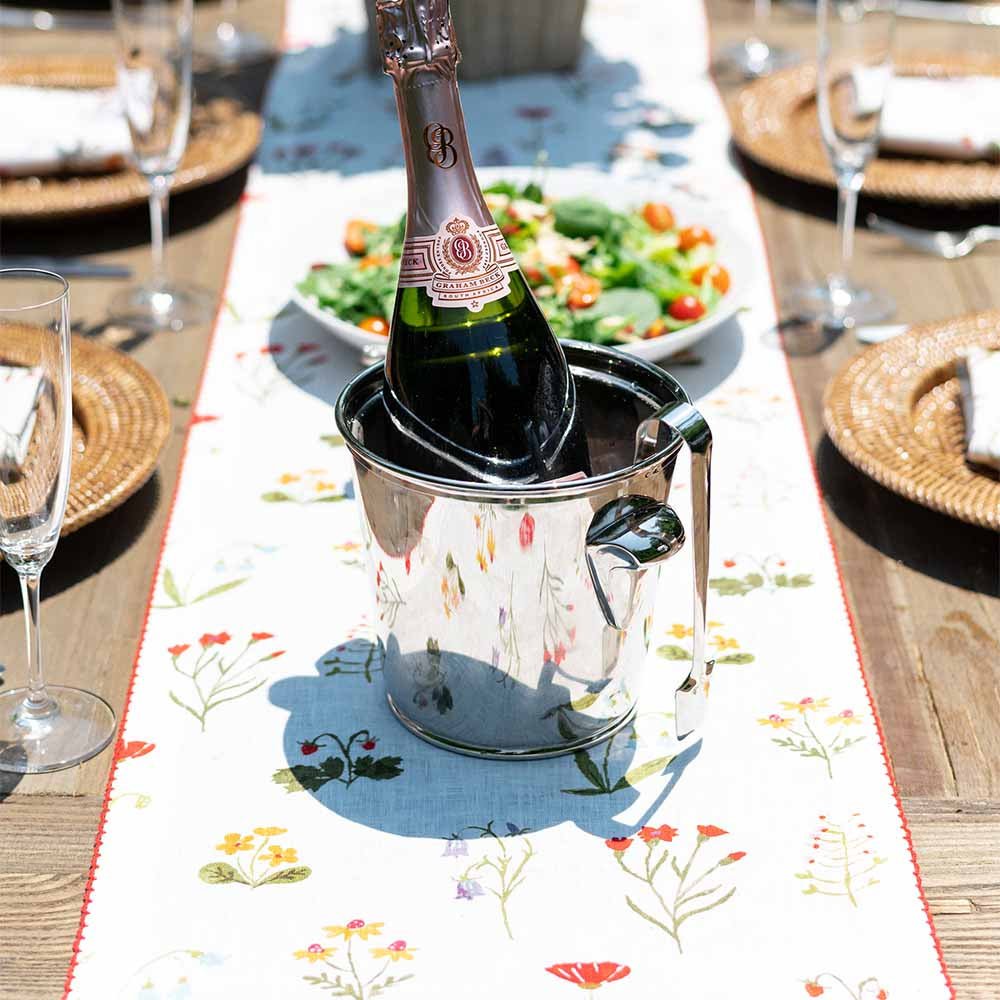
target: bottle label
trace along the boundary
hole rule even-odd
[[[444,221],[435,236],[410,238],[405,241],[402,253],[399,287],[422,287],[426,289],[434,305],[441,307],[462,308],[478,313],[486,303],[506,297],[510,288],[510,272],[516,269],[517,264],[498,226],[479,227],[466,216],[454,215]]]

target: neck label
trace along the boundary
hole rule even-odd
[[[409,238],[405,241],[402,253],[399,287],[424,287],[435,306],[467,309],[478,313],[486,303],[506,297],[510,288],[510,272],[516,269],[517,264],[498,226],[478,227],[465,215],[452,215],[443,222],[434,236]]]

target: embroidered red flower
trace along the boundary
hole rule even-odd
[[[255,632],[251,634],[251,641],[254,642],[262,641],[271,638],[273,638],[273,634],[268,632]]]
[[[404,565],[406,574],[409,575],[411,571],[411,552],[407,552],[405,556]]]
[[[200,645],[204,648],[208,648],[216,644],[223,645],[227,643],[231,640],[231,635],[226,632],[214,633],[216,634],[208,633],[203,634],[199,640]]]
[[[311,755],[317,752],[319,748],[318,744],[312,741],[305,741],[300,743],[300,748],[303,755]]]
[[[737,862],[746,856],[746,852],[742,851],[737,851],[729,854],[719,863],[722,865],[728,865]]]
[[[888,991],[884,989],[880,989],[876,996],[876,1000],[888,1000]]]
[[[177,657],[181,655],[190,647],[189,644],[178,644],[168,648],[168,652],[174,657]]]
[[[648,827],[641,828],[638,834],[640,839],[647,843],[654,841],[671,842],[678,833],[676,829],[664,824],[656,828]]]
[[[141,757],[149,753],[155,748],[155,744],[142,741],[129,741],[122,745],[118,755],[119,760]]]
[[[825,988],[813,980],[805,981],[804,987],[806,992],[810,997],[814,998],[822,996],[825,992]]]
[[[698,825],[697,829],[700,836],[707,838],[712,838],[728,834],[728,831],[713,825]]]
[[[216,421],[222,418],[218,417],[220,416],[208,414],[197,414],[192,417],[191,426],[194,426],[203,423]]]
[[[630,967],[613,962],[587,963],[576,962],[557,964],[546,968],[546,971],[585,990],[595,990],[607,983],[622,979],[629,975],[631,971]]]
[[[553,653],[553,658],[556,665],[560,665],[566,658],[566,649],[564,644],[561,642],[557,644]]]
[[[535,527],[535,521],[531,514],[526,512],[521,519],[519,530],[519,543],[522,550],[530,548],[533,543]]]
[[[617,838],[612,838],[605,840],[605,845],[616,853],[625,851],[633,842],[632,838],[621,837]]]
[[[282,353],[285,349],[284,345],[280,344],[274,344],[270,345],[266,345],[260,348],[260,353],[264,355],[276,355]]]
[[[732,568],[736,566],[736,561],[732,559],[727,559],[723,561],[724,567],[728,568]]]
[[[284,650],[280,650],[272,653],[262,659],[261,662],[265,662],[285,655],[286,651]]]

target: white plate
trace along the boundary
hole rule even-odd
[[[617,345],[623,351],[651,361],[663,360],[693,345],[729,320],[741,306],[744,290],[749,287],[756,265],[748,246],[722,214],[712,210],[711,204],[674,189],[645,180],[628,180],[587,168],[552,169],[545,172],[543,184],[546,195],[559,198],[587,195],[600,199],[618,211],[640,206],[651,199],[669,203],[680,226],[703,225],[715,234],[718,260],[730,273],[732,285],[712,312],[703,319],[681,330],[652,339]],[[350,217],[367,218],[382,225],[398,220],[405,207],[405,178],[400,170],[344,180],[338,187],[338,201],[350,206]],[[386,347],[387,339],[367,332],[320,307],[316,301],[293,289],[290,299],[322,327],[358,349]],[[505,178],[520,184],[538,177],[537,173],[528,168],[512,168],[478,170],[483,187]],[[337,249],[330,261],[348,259],[342,245],[342,230],[331,239]]]

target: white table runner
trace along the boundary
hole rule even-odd
[[[383,701],[371,626],[374,611],[346,453],[335,432],[331,403],[357,359],[285,304],[293,282],[341,241],[344,219],[374,209],[382,183],[366,174],[401,163],[389,81],[365,76],[361,2],[289,0],[285,48],[268,101],[265,141],[245,199],[233,259],[137,662],[67,995],[76,1000],[333,997],[450,1000],[569,997],[580,987],[623,998],[937,998],[951,996],[856,648],[784,357],[770,334],[775,315],[751,194],[727,159],[727,122],[707,76],[707,30],[696,0],[592,0],[586,22],[590,49],[578,74],[463,86],[476,160],[482,165],[531,164],[541,148],[555,165],[597,165],[612,176],[682,188],[728,216],[761,257],[746,312],[697,347],[704,365],[678,371],[713,425],[717,453],[710,618],[716,667],[708,727],[699,753],[665,780],[655,749],[670,710],[667,665],[690,655],[689,555],[672,560],[663,573],[640,719],[605,749],[539,763],[479,762],[429,748],[396,724]],[[469,588],[480,572],[516,573],[516,553],[500,551],[463,571]],[[673,493],[685,517],[686,476]]]

